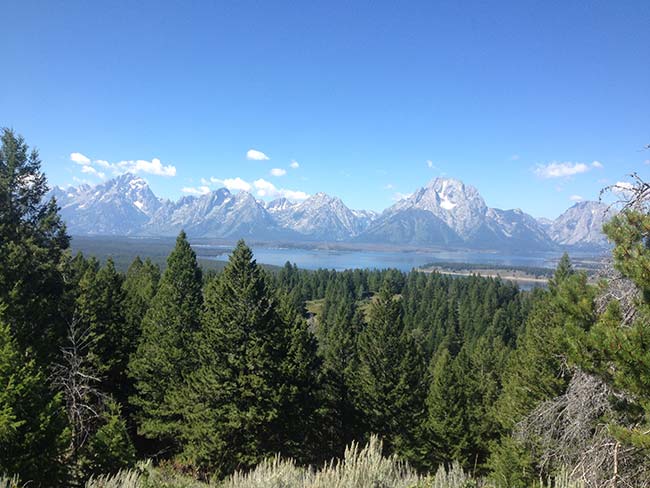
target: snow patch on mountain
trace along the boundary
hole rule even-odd
[[[350,209],[338,198],[320,192],[299,203],[282,197],[268,202],[258,200],[246,191],[232,193],[224,187],[200,196],[185,196],[177,201],[161,200],[155,196],[143,178],[128,173],[93,187],[85,184],[65,189],[54,187],[49,194],[56,198],[71,234],[138,235],[176,235],[182,228],[191,236],[199,237],[248,238],[270,240],[288,240],[355,241],[378,243],[453,246],[525,251],[556,249],[558,245],[567,247],[600,247],[608,245],[601,226],[607,219],[607,207],[597,202],[579,202],[555,220],[537,220],[519,209],[507,210],[489,208],[475,187],[452,178],[437,178],[379,214],[372,211]]]

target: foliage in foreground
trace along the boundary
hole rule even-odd
[[[482,480],[474,479],[455,462],[449,469],[440,467],[434,476],[421,477],[407,464],[393,456],[388,457],[382,456],[382,444],[374,435],[365,447],[361,448],[354,442],[346,449],[344,459],[331,462],[318,470],[299,467],[292,459],[284,460],[278,456],[265,460],[250,472],[237,472],[222,482],[202,483],[159,468],[154,468],[150,462],[140,464],[137,469],[120,472],[113,476],[99,477],[88,482],[85,488],[206,488],[210,487],[229,488],[468,488],[475,487],[498,488]],[[545,484],[537,485],[541,488],[545,486],[560,488],[580,488],[581,485],[569,482],[568,477],[561,475]],[[0,480],[0,486],[4,486]]]
[[[604,229],[614,244],[611,266],[598,286],[590,285],[585,274],[573,270],[568,254],[561,261],[547,290],[523,292],[499,279],[371,270],[305,272],[290,263],[273,275],[262,270],[242,240],[221,274],[202,273],[185,233],[181,232],[162,278],[156,265],[136,259],[124,276],[110,259],[102,267],[96,259],[68,255],[68,239],[54,200],[44,202],[47,189],[38,158],[13,131],[3,130],[0,139],[0,256],[0,473],[17,474],[29,487],[83,487],[91,476],[99,486],[209,486],[177,475],[191,472],[199,479],[227,479],[220,486],[496,486],[529,488],[570,468],[571,476],[590,488],[606,486],[650,487],[650,185],[638,180],[630,202]],[[373,433],[383,438],[385,455],[394,455],[422,473],[437,473],[422,480],[396,458],[381,458],[380,450],[349,448],[367,443]],[[145,466],[130,472],[136,460],[152,457],[171,470]],[[316,472],[299,466],[323,466],[328,459],[341,459]],[[4,480],[2,486],[22,486],[15,480]],[[121,471],[121,477],[97,478]],[[479,478],[489,475],[493,485]]]

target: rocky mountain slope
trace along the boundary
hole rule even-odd
[[[318,193],[299,203],[293,204],[284,198],[270,202],[266,207],[276,220],[283,228],[290,229],[302,235],[318,240],[344,240],[358,235],[368,226],[375,216],[369,212],[351,210],[344,204],[340,198],[330,196],[324,193]]]
[[[379,242],[390,242],[417,245],[432,245],[439,246],[460,245],[476,248],[538,250],[552,249],[554,244],[539,223],[532,217],[519,210],[504,210],[488,208],[484,200],[475,188],[458,180],[445,178],[436,178],[427,185],[385,210],[358,239],[362,241]]]
[[[153,193],[144,179],[129,174],[125,174],[96,186],[83,185],[66,190],[56,187],[52,192],[61,207],[61,213],[71,234],[93,234],[126,235],[135,233],[145,225],[163,204]]]
[[[66,189],[55,187],[51,192],[62,208],[62,214],[72,235],[125,235],[174,236],[183,228],[192,237],[243,238],[265,240],[310,241],[352,241],[362,243],[428,246],[446,246],[515,251],[537,251],[570,247],[593,248],[606,246],[607,242],[600,230],[607,216],[605,205],[595,202],[583,202],[576,204],[555,220],[537,220],[520,210],[503,210],[488,207],[477,189],[458,180],[447,178],[436,178],[407,198],[400,200],[380,214],[370,211],[350,209],[338,198],[320,192],[301,202],[293,202],[285,198],[264,202],[243,191],[234,193],[222,188],[201,196],[186,196],[175,202],[156,198],[144,179],[130,174],[125,174],[94,187],[83,185]]]
[[[607,240],[605,236],[602,232],[602,226],[613,214],[613,210],[610,210],[608,206],[602,203],[593,201],[583,201],[575,204],[547,226],[546,230],[548,234],[556,243],[566,246],[589,247],[601,247],[607,245]]]
[[[277,239],[289,237],[279,227],[271,216],[266,210],[251,194],[244,192],[233,194],[226,188],[222,188],[199,197],[185,197],[176,202],[166,201],[152,217],[149,221],[142,226],[142,233],[152,235],[176,235],[182,228],[191,236],[201,237],[205,236],[236,239],[241,238]]]

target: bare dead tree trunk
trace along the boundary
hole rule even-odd
[[[86,356],[89,344],[89,337],[88,330],[81,327],[75,312],[72,322],[68,325],[67,344],[62,349],[62,362],[56,365],[53,372],[52,383],[63,393],[71,436],[67,454],[67,464],[71,466],[71,473],[73,482],[80,483],[81,477],[79,470],[79,454],[94,429],[101,412],[104,396],[97,387],[100,381],[86,360]]]

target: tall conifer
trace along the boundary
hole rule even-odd
[[[167,261],[167,267],[161,279],[159,288],[143,320],[141,338],[130,362],[129,369],[135,383],[136,392],[132,399],[133,404],[138,408],[139,432],[146,437],[163,441],[163,448],[178,449],[177,438],[179,415],[172,403],[173,395],[183,383],[184,376],[192,369],[195,353],[191,348],[191,337],[198,327],[202,304],[202,282],[201,271],[185,234],[181,232]]]
[[[61,461],[66,446],[65,425],[65,417],[60,396],[52,393],[48,385],[46,376],[38,366],[31,355],[21,352],[8,326],[0,321],[0,473],[15,474],[30,485],[41,486],[52,486],[65,481],[65,468]]]
[[[283,409],[288,387],[283,369],[287,351],[285,324],[281,322],[261,268],[256,264],[251,250],[241,240],[232,253],[223,273],[207,285],[205,293],[205,308],[201,328],[195,338],[194,349],[197,359],[197,367],[188,377],[188,383],[179,401],[184,418],[183,435],[185,457],[203,470],[224,475],[236,469],[251,467],[265,457],[283,450],[284,433],[282,428],[285,421]]]
[[[29,149],[23,138],[17,135],[11,129],[1,129],[0,137],[0,301],[6,305],[5,319],[21,349],[33,348],[41,361],[51,361],[59,352],[59,346],[65,336],[65,325],[60,308],[65,289],[64,280],[61,271],[69,244],[69,240],[54,200],[44,201],[48,190],[46,179],[40,168],[41,162],[37,151]]]
[[[384,285],[369,308],[367,325],[360,334],[358,340],[358,350],[359,364],[355,387],[358,404],[365,420],[367,432],[378,434],[384,441],[387,448],[408,458],[415,457],[416,446],[412,445],[417,437],[412,430],[415,426],[413,420],[422,416],[424,405],[424,381],[425,373],[424,358],[420,348],[403,330],[401,301],[393,295],[392,281]]]

